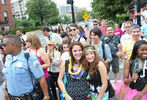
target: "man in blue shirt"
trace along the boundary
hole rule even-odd
[[[21,45],[22,45],[20,37],[19,37],[15,35],[11,35],[6,37],[5,37],[3,42],[4,44],[4,50],[7,54],[5,65],[3,72],[5,76],[6,80],[6,88],[7,92],[5,94],[6,100],[10,97],[10,100],[16,100],[21,97],[24,100],[26,100],[27,96],[31,96],[31,92],[33,91],[33,85],[31,79],[30,72],[29,74],[28,67],[29,67],[33,77],[33,82],[36,82],[34,81],[39,80],[40,85],[43,91],[44,96],[43,100],[49,100],[47,85],[46,80],[45,80],[43,71],[39,62],[36,56],[31,54],[30,55],[28,61],[28,65],[24,54],[26,53],[25,51],[21,49]],[[8,93],[9,95],[9,96],[7,95]]]

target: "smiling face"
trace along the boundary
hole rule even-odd
[[[69,45],[67,44],[63,44],[63,51],[65,52],[69,52]]]
[[[141,45],[140,45],[137,51],[137,53],[140,59],[145,60],[143,59],[147,59],[147,44],[143,44]]]
[[[138,40],[140,39],[140,29],[138,28],[134,29],[133,29],[131,33],[133,40],[137,41]]]
[[[78,45],[74,45],[72,49],[72,54],[75,60],[79,61],[81,59],[82,55],[82,48]]]
[[[113,35],[113,28],[111,27],[107,27],[106,31],[107,35],[107,36],[112,37]]]
[[[95,56],[94,51],[91,50],[93,49],[88,49],[88,52],[85,53],[86,59],[89,63],[92,63],[94,60]]]
[[[90,36],[91,36],[91,38],[94,43],[98,41],[99,39],[98,35],[96,35],[92,32]]]

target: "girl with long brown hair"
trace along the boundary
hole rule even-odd
[[[84,64],[85,67],[86,65],[89,69],[89,72],[87,78],[87,80],[89,80],[90,90],[90,94],[87,96],[92,99],[90,100],[108,100],[108,96],[109,94],[107,88],[108,83],[106,82],[108,82],[107,79],[107,73],[106,66],[99,56],[97,54],[96,49],[92,46],[86,46],[83,52]]]

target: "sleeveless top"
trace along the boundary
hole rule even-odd
[[[74,100],[87,100],[87,97],[89,93],[89,88],[87,84],[86,75],[87,77],[87,72],[85,70],[81,70],[81,72],[77,75],[72,75],[68,72],[66,74],[67,81],[66,85],[66,89],[68,93],[72,98]],[[68,68],[66,69],[68,70]],[[76,72],[75,70],[74,72]]]
[[[44,76],[46,79],[47,77],[48,79],[49,75],[46,67],[44,70],[43,68]],[[38,57],[37,54],[37,48],[36,50],[36,55],[41,65],[45,64],[44,63],[41,58],[42,57]],[[30,51],[32,49],[29,49],[29,53]]]
[[[94,71],[93,76],[92,74],[90,81],[89,79],[90,87],[90,91],[95,93],[99,93],[102,85],[100,73],[99,71],[95,72]],[[107,88],[105,92],[109,91],[108,90],[108,88]]]

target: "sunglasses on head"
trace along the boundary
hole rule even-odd
[[[76,31],[76,29],[70,29],[70,31]]]

